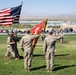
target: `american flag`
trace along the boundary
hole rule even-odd
[[[15,7],[2,9],[0,12],[0,26],[6,26],[10,25],[14,23],[19,23],[20,14],[21,12],[22,4],[20,5]]]

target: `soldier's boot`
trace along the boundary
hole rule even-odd
[[[53,70],[53,68],[51,68],[50,71],[51,73]]]
[[[29,70],[25,69],[26,72],[29,72],[27,71]]]
[[[47,72],[50,72],[50,70],[47,70]]]
[[[30,72],[30,69],[28,69],[28,72]]]
[[[31,70],[31,67],[28,67],[28,72],[32,71]]]
[[[50,70],[51,73],[53,70]]]
[[[15,58],[15,60],[19,60],[19,58]]]

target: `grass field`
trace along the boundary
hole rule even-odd
[[[3,59],[6,52],[7,46],[6,42],[7,36],[1,35],[0,36],[0,75],[76,75],[76,36],[75,34],[71,34],[69,35],[65,35],[64,38],[64,43],[57,42],[56,45],[56,49],[55,60],[54,71],[51,73],[47,73],[46,69],[45,60],[43,52],[43,41],[40,40],[42,39],[39,39],[36,47],[34,51],[34,54],[32,64],[32,71],[30,72],[26,72],[25,73],[23,64],[24,60],[23,59],[17,60],[12,59],[8,60],[5,60]],[[23,53],[20,48],[19,46],[19,42],[18,45],[18,47],[19,53],[22,57]]]

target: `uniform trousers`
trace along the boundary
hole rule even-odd
[[[47,70],[53,70],[54,62],[54,58],[55,54],[54,56],[55,52],[48,53],[48,51],[45,56],[46,62],[46,66]]]
[[[28,52],[24,50],[24,66],[25,70],[27,70],[31,69],[32,58],[33,56],[33,52]]]
[[[10,45],[9,47],[8,45],[7,51],[5,55],[5,57],[9,57],[10,53],[13,57],[14,58],[15,57],[15,53]]]

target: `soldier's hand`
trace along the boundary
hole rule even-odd
[[[15,44],[15,42],[12,42],[12,44]]]

